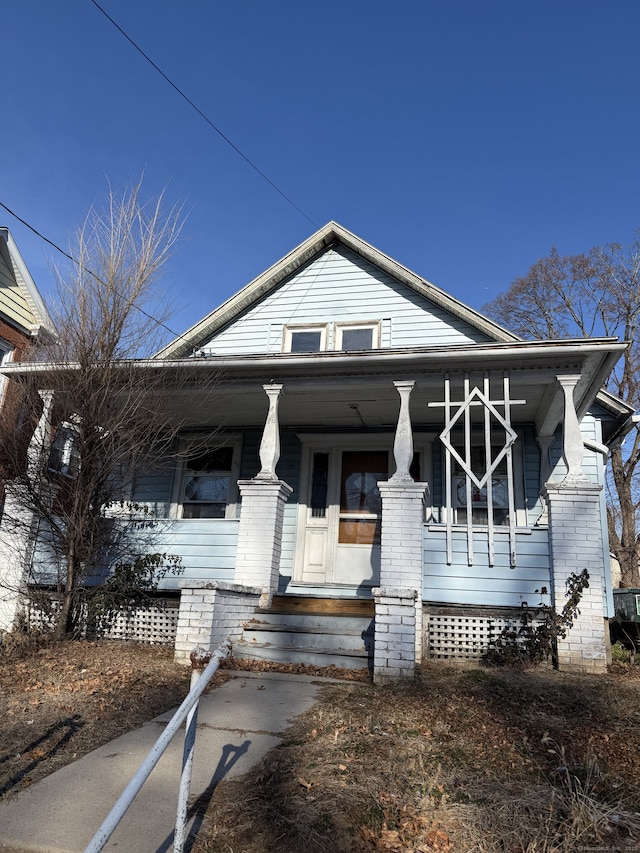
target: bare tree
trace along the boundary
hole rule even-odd
[[[561,256],[554,247],[549,256],[536,261],[525,276],[515,279],[509,289],[483,308],[485,312],[524,338],[585,337],[596,335],[617,336],[631,344],[609,380],[609,390],[635,408],[640,404],[640,243],[637,236],[628,246],[614,243],[592,248],[589,252],[572,256]],[[608,521],[610,544],[621,567],[622,587],[640,587],[640,483],[640,436],[637,429],[624,445],[613,445],[610,454]]]
[[[182,218],[179,207],[165,213],[162,197],[143,203],[140,182],[120,194],[109,192],[104,210],[92,209],[78,233],[72,256],[76,259],[69,269],[57,271],[57,302],[52,312],[59,337],[57,343],[40,351],[31,371],[21,371],[27,415],[23,420],[31,425],[40,418],[40,426],[33,435],[27,459],[18,478],[18,494],[32,526],[35,515],[41,539],[59,562],[61,603],[55,632],[60,639],[73,631],[79,596],[84,580],[96,572],[113,537],[113,524],[108,517],[115,504],[123,507],[133,470],[145,470],[167,462],[182,424],[162,402],[170,392],[172,380],[167,372],[139,361],[155,352],[167,330],[165,303],[158,297],[157,284],[164,266],[180,238]],[[14,458],[13,469],[19,469],[24,443],[0,428],[0,451]]]

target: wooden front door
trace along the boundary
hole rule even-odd
[[[389,451],[385,449],[359,450],[334,447],[320,450],[310,449],[306,463],[307,476],[303,483],[299,515],[297,562],[297,579],[304,583],[330,584],[354,586],[366,585],[373,586],[379,582],[380,559],[381,502],[377,483],[389,479]]]

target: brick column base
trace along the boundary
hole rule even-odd
[[[557,665],[560,670],[592,673],[605,672],[610,652],[609,647],[608,621],[603,617],[604,599],[604,556],[600,501],[602,486],[584,481],[564,482],[557,484],[548,483],[544,489],[549,511],[549,529],[552,563],[552,586],[553,604],[557,612],[561,611],[566,600],[566,581],[572,573],[580,574],[584,568],[589,572],[589,587],[584,590],[579,605],[579,612],[566,638],[557,642]]]
[[[415,607],[415,662],[420,663],[422,659],[423,639],[422,617],[424,500],[428,484],[410,480],[397,482],[390,481],[378,483],[382,501],[381,562],[380,577],[380,588],[412,589],[415,593],[414,603]]]
[[[225,639],[238,640],[242,635],[243,623],[251,618],[258,604],[262,590],[238,585],[219,582],[184,581],[180,584],[182,588],[175,644],[174,658],[178,663],[190,664],[190,653],[199,646],[213,652]]]
[[[374,588],[372,591],[375,602],[374,670],[373,679],[375,684],[385,684],[400,678],[410,678],[414,676],[416,660],[416,608],[417,592],[412,588]]]
[[[239,480],[238,485],[242,498],[234,577],[234,583],[246,586],[262,587],[265,597],[261,604],[269,607],[271,596],[277,591],[281,551],[282,531],[285,504],[293,489],[283,481],[254,478],[250,480]]]

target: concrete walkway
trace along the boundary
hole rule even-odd
[[[12,799],[0,803],[0,850],[4,853],[82,853],[172,716],[169,712],[66,766]],[[281,736],[295,716],[309,709],[316,700],[321,681],[308,676],[271,673],[234,673],[234,678],[200,699],[190,804],[198,799],[198,811],[204,811],[219,780],[244,774],[281,741]],[[184,725],[141,790],[104,849],[121,853],[163,853],[172,849],[182,755]],[[197,834],[199,817],[190,815],[188,830]]]

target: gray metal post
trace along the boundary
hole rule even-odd
[[[158,739],[119,799],[105,819],[83,853],[100,853],[113,833],[135,797],[154,768],[190,711],[197,703],[219,665],[221,660],[227,657],[231,648],[230,640],[226,640],[218,649],[192,689]]]
[[[191,784],[197,725],[198,703],[196,703],[187,716],[182,766],[173,848],[173,853],[183,853],[186,836],[186,829],[188,805]],[[203,671],[209,663],[212,657],[211,653],[201,648],[196,648],[190,655],[192,668],[191,683],[191,690],[195,686]]]

